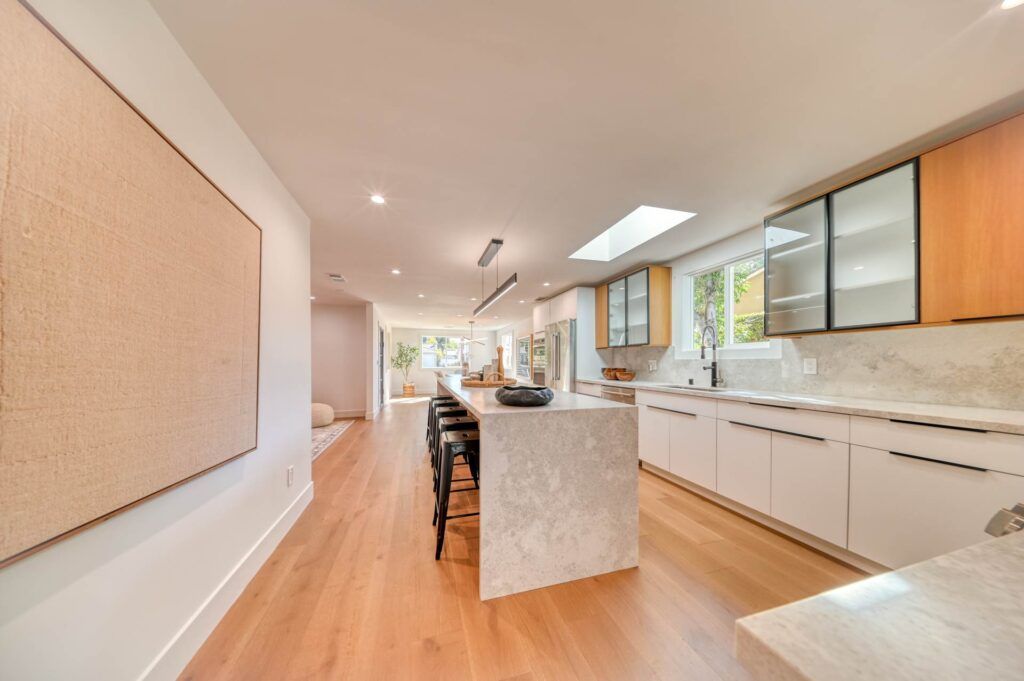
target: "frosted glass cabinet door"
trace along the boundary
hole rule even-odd
[[[627,345],[646,345],[649,341],[649,333],[648,316],[649,312],[648,295],[648,270],[644,269],[627,277],[626,293],[628,298],[627,311],[628,328],[627,339]]]
[[[765,220],[766,274],[766,334],[770,335],[825,330],[827,325],[826,307],[827,299],[827,228],[826,199],[822,197]]]
[[[624,278],[613,282],[608,285],[609,347],[622,347],[626,345],[626,279]]]
[[[861,181],[831,194],[832,238],[832,329],[917,322],[917,243],[916,162],[912,161]]]

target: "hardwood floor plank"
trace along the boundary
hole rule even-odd
[[[440,679],[484,681],[562,681],[576,679],[678,679],[747,681],[749,677],[732,655],[735,618],[859,579],[862,574],[646,472],[640,474],[640,567],[481,603],[478,596],[479,522],[473,518],[450,521],[442,560],[434,561],[435,534],[429,520],[433,502],[431,473],[423,439],[425,400],[389,404],[376,422],[357,421],[312,465],[316,497],[180,676],[195,681],[239,679]],[[477,509],[478,491],[453,495],[451,514]]]

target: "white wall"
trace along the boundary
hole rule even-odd
[[[468,337],[468,330],[452,329],[427,329],[393,328],[391,332],[391,353],[400,341],[418,348],[422,336],[429,335],[456,337]],[[473,343],[470,362],[470,370],[478,370],[484,365],[492,361],[496,355],[495,345],[496,333],[476,331],[473,337],[484,339],[484,344]],[[435,369],[422,369],[422,357],[418,357],[409,373],[410,380],[416,384],[417,394],[433,394],[436,390],[436,380]],[[401,371],[394,368],[391,372],[390,385],[392,395],[400,395],[402,391],[403,376]]]
[[[31,4],[240,206],[263,230],[258,450],[0,571],[0,678],[17,679],[174,679],[312,496],[310,451],[309,220],[237,125],[149,5],[141,0],[33,0]],[[286,467],[295,466],[295,486],[286,487]]]
[[[365,352],[366,375],[369,379],[365,386],[366,396],[366,407],[365,418],[369,420],[375,419],[381,408],[382,401],[386,401],[389,396],[389,368],[390,356],[388,339],[390,330],[378,307],[372,303],[367,303],[365,311],[367,344]],[[382,329],[385,335],[385,344],[383,358],[380,352],[379,334]],[[382,400],[380,393],[380,372],[384,372],[384,387],[385,393]]]
[[[312,401],[329,404],[334,408],[336,418],[364,417],[366,410],[367,350],[366,305],[353,305],[341,306],[314,304],[311,308],[312,380]]]

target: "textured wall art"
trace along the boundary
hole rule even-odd
[[[256,447],[261,230],[61,40],[16,0],[0,0],[0,565],[252,450]]]

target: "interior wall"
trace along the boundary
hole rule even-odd
[[[949,326],[842,333],[780,340],[779,358],[719,358],[721,373],[727,387],[1010,409],[1024,409],[1024,321],[1010,321]],[[701,369],[708,362],[697,359],[676,359],[674,348],[600,349],[599,353],[606,366],[625,366],[637,371],[637,380],[685,384],[692,377],[698,386],[709,384],[709,372]],[[673,334],[678,338],[682,321],[680,316],[686,309],[684,283],[687,274],[721,264],[761,248],[761,227],[757,227],[667,263],[673,270]],[[817,359],[817,375],[803,374],[803,359]],[[648,371],[648,360],[657,360],[657,371]]]
[[[0,677],[15,679],[174,679],[311,498],[309,408],[310,382],[309,221],[170,34],[150,5],[141,0],[32,0],[32,6],[246,212],[263,229],[258,448],[247,455],[0,570]],[[294,485],[286,486],[287,467],[294,467]]]
[[[366,331],[366,358],[365,362],[367,381],[365,386],[366,396],[366,405],[365,418],[369,420],[375,419],[383,404],[389,397],[390,356],[389,347],[390,328],[384,319],[378,307],[372,303],[367,303],[365,307]],[[382,330],[385,336],[384,353],[380,353],[380,334]],[[384,394],[381,396],[381,373],[383,373]]]
[[[425,335],[468,337],[468,330],[450,329],[427,329],[393,328],[391,338],[391,353],[399,341],[419,348],[421,337]],[[483,344],[473,343],[470,361],[470,370],[476,371],[496,358],[496,333],[476,331],[473,337],[484,340]],[[422,358],[418,357],[409,372],[409,378],[416,386],[417,394],[434,394],[436,390],[436,380],[435,369],[422,369]],[[392,395],[402,394],[403,376],[401,371],[393,369],[391,373],[390,386]],[[458,372],[456,367],[452,372]]]
[[[364,417],[366,410],[366,378],[367,374],[366,345],[368,338],[366,327],[366,305],[350,305],[344,306],[313,304],[311,308],[312,383],[312,401],[329,404],[334,408],[336,418]]]

